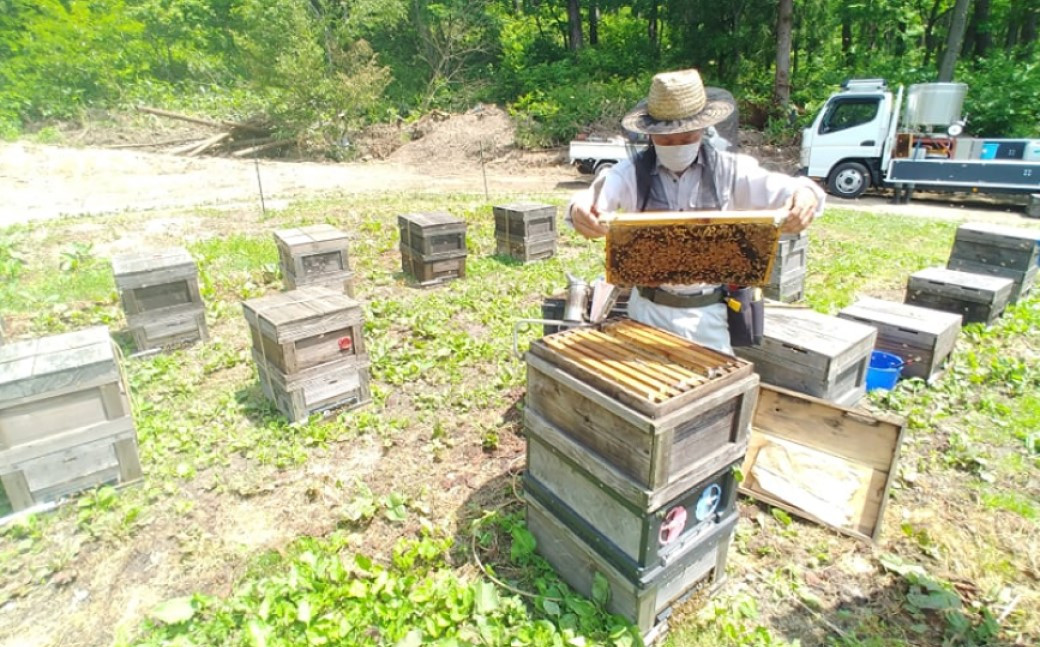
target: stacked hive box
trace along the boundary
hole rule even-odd
[[[1010,279],[1015,282],[1008,302],[1014,303],[1028,294],[1035,284],[1038,268],[1037,264],[1040,236],[1040,231],[1021,229],[991,224],[967,223],[958,228],[948,262],[948,269]]]
[[[870,298],[862,298],[839,313],[839,317],[872,326],[878,330],[876,348],[899,356],[905,363],[901,374],[905,377],[915,377],[931,381],[941,375],[946,362],[953,350],[962,319],[961,315],[916,306]]]
[[[904,303],[960,314],[964,323],[981,323],[989,325],[1002,315],[1010,298],[1015,283],[1010,279],[940,268],[927,268],[911,275],[908,280]]]
[[[804,287],[807,270],[807,256],[809,239],[807,231],[796,234],[782,235],[777,245],[777,254],[768,283],[763,289],[764,294],[767,298],[784,302],[801,301],[804,297]]]
[[[95,327],[76,332],[9,344],[0,348],[0,480],[14,509],[19,510],[87,488],[112,481],[127,482],[141,477],[134,424],[131,415],[127,389],[107,327]]]
[[[350,264],[347,235],[328,224],[320,224],[297,228],[276,230],[273,235],[279,252],[280,266],[286,291],[309,285],[321,285],[354,297],[354,274]]]
[[[759,346],[738,347],[734,349],[738,356],[754,363],[755,370],[764,383],[789,389],[848,406],[855,404],[866,392],[865,380],[871,353],[875,345],[877,331],[873,327],[805,309],[787,308],[766,308],[763,343]]]
[[[444,212],[433,212],[402,215],[398,217],[403,272],[413,276],[420,286],[432,285],[465,276],[467,222]]]
[[[311,414],[339,408],[355,408],[370,401],[368,358],[362,336],[363,319],[360,304],[349,297],[322,286],[312,286],[243,302],[243,310],[251,332],[253,358],[256,362],[263,392],[290,421],[304,420]]]
[[[733,469],[743,458],[759,380],[747,362],[706,349],[686,340],[630,320],[618,320],[591,327],[564,331],[532,342],[528,357],[528,387],[524,421],[528,444],[525,496],[528,504],[528,527],[537,539],[538,550],[576,590],[590,596],[596,573],[603,574],[611,587],[608,609],[630,619],[648,639],[662,632],[673,605],[694,592],[720,584],[736,520]]]
[[[120,255],[113,258],[112,265],[115,281],[131,333],[138,351],[160,348],[175,344],[206,340],[208,336],[203,303],[199,292],[197,267],[187,250],[179,247],[160,250]]]
[[[547,259],[555,255],[557,239],[556,209],[553,205],[518,203],[493,207],[497,248],[496,254],[508,256],[525,262]]]

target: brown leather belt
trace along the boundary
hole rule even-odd
[[[637,287],[640,296],[657,304],[669,307],[684,308],[697,308],[723,302],[724,298],[724,290],[720,287],[700,294],[684,295],[675,294],[658,288],[646,287]]]

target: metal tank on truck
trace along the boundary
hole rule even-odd
[[[1030,151],[1040,150],[1040,140],[991,138],[974,138],[965,135],[962,110],[968,87],[962,83],[926,83],[911,85],[905,94],[901,85],[894,96],[883,79],[861,79],[844,82],[840,91],[829,98],[809,128],[803,131],[800,172],[824,182],[830,194],[844,198],[855,198],[871,187],[893,187],[897,198],[908,199],[913,189],[1000,193],[1035,193],[1040,191],[1040,155]]]

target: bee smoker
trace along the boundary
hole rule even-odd
[[[587,308],[589,293],[589,287],[587,282],[582,279],[567,272],[566,276],[568,280],[567,293],[564,309],[563,320],[570,322],[581,322],[585,320],[585,313]]]

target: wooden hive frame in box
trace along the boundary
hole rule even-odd
[[[610,320],[594,327],[571,329],[533,341],[528,354],[528,386],[525,425],[544,436],[568,436],[594,452],[650,493],[647,504],[652,508],[670,500],[693,484],[691,479],[707,477],[705,471],[738,459],[744,452],[758,381],[750,363],[703,347],[682,338],[633,320]]]
[[[783,211],[750,211],[746,212],[670,212],[604,215],[600,220],[609,227],[606,239],[606,280],[615,285],[653,287],[668,284],[718,283],[745,285],[763,285],[768,284],[776,254]]]

